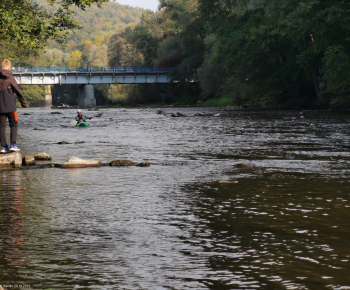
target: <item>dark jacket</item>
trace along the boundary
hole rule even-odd
[[[8,70],[4,70],[0,69],[0,113],[7,113],[16,111],[16,101],[14,95],[15,94],[16,94],[20,102],[22,107],[27,107],[26,101],[21,92],[16,81],[13,76],[12,72]]]
[[[87,117],[86,115],[82,115],[79,119],[79,116],[76,116],[75,119],[77,121],[79,121],[81,118],[85,123],[86,119],[92,119],[92,117]]]

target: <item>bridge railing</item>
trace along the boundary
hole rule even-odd
[[[63,72],[83,72],[100,73],[98,72],[107,73],[165,73],[170,71],[170,68],[158,67],[122,67],[116,68],[114,67],[110,68],[106,68],[102,67],[98,68],[89,67],[83,68],[73,68],[65,67],[63,68],[49,67],[31,68],[21,67],[11,69],[16,73],[24,73],[28,72],[30,73]]]

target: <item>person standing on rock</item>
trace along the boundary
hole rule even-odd
[[[16,144],[17,135],[18,129],[18,119],[16,109],[16,100],[14,94],[16,94],[23,108],[27,107],[26,101],[21,92],[16,81],[13,76],[11,69],[11,63],[7,58],[1,63],[0,78],[0,131],[1,149],[1,153],[12,152],[20,151]],[[10,131],[10,148],[8,148],[6,137],[6,119],[10,120],[9,121]]]
[[[86,119],[92,119],[93,117],[94,116],[90,117],[86,117],[88,116],[82,114],[81,109],[78,109],[77,112],[77,117],[76,115],[75,119],[78,123],[85,122],[86,122]]]

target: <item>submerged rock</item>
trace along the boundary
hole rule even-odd
[[[150,165],[150,163],[148,162],[143,162],[136,164],[136,166],[141,167],[149,167]]]
[[[51,112],[51,114],[63,114],[60,112]]]
[[[70,143],[65,141],[61,141],[61,142],[56,143],[59,144],[63,144],[61,145],[66,144],[72,144]]]
[[[241,168],[248,167],[251,165],[248,163],[239,163],[235,165],[237,166],[235,167]]]
[[[51,159],[53,158],[44,152],[40,153],[38,153],[38,154],[34,156],[35,160],[53,160]]]
[[[185,115],[180,112],[176,112],[178,113],[171,113],[170,117],[171,116],[172,117],[187,117]]]
[[[22,157],[20,153],[18,152],[12,152],[14,153],[2,154],[0,156],[0,167],[13,167],[17,168],[21,166],[22,164]]]
[[[98,160],[87,160],[81,159],[77,157],[70,157],[68,161],[61,166],[61,168],[80,168],[93,167],[97,167],[102,166],[102,163]]]
[[[109,166],[120,166],[118,167],[127,166],[132,166],[137,164],[133,162],[132,162],[129,160],[113,160],[115,161],[111,161],[109,164]]]
[[[23,157],[22,161],[22,165],[25,166],[32,166],[36,165],[36,162],[34,156],[26,156],[24,157]]]
[[[236,184],[239,182],[237,181],[219,181],[219,184]]]

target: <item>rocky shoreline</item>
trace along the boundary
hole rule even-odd
[[[98,167],[107,166],[124,167],[128,166],[149,167],[151,163],[147,162],[136,163],[129,160],[114,160],[107,163],[103,163],[98,160],[86,160],[76,157],[70,157],[66,162],[62,164],[55,163],[49,162],[53,159],[44,152],[37,154],[33,156],[29,155],[23,157],[19,152],[11,152],[13,153],[1,154],[0,157],[0,170],[12,169],[41,168],[60,168],[64,169],[81,168]]]

